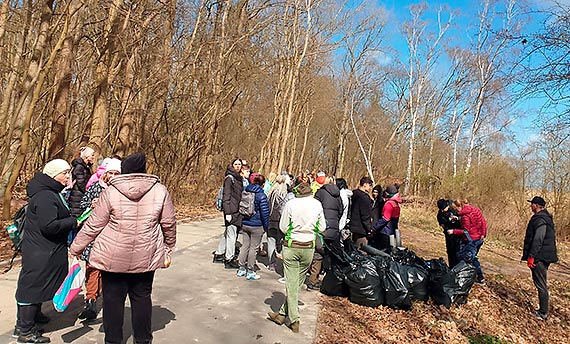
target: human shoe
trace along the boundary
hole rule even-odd
[[[84,307],[84,308],[78,317],[80,319],[93,320],[97,318],[97,309],[96,300],[86,300]]]
[[[34,319],[36,323],[41,324],[47,324],[51,319],[44,314],[40,311],[38,311]]]
[[[239,267],[239,265],[237,261],[233,259],[231,260],[226,260],[224,261],[224,265],[226,269],[238,269]]]
[[[320,290],[320,284],[317,284],[307,283],[307,289],[310,290]]]
[[[213,257],[213,263],[223,263],[224,261],[224,254],[216,254],[215,250],[213,253],[212,251]]]
[[[486,281],[483,279],[477,279],[475,283],[479,285],[484,286],[486,285]]]
[[[20,336],[21,332],[21,331],[16,325],[12,334],[13,339],[14,338],[18,338]],[[34,326],[32,330],[33,331],[37,331],[39,333],[43,333],[43,331],[42,329],[38,329]]]
[[[286,284],[286,278],[284,277],[282,277],[278,279],[278,282],[282,284]]]
[[[236,277],[242,277],[246,276],[247,272],[246,268],[244,267],[240,267],[237,271],[236,275],[238,276]]]
[[[270,263],[267,268],[268,268],[269,271],[275,271],[276,267],[277,266],[273,263]]]
[[[255,273],[257,272],[252,271],[248,271],[246,277],[247,280],[258,280],[262,277],[259,275]]]
[[[538,319],[542,321],[546,321],[548,316],[547,314],[541,313],[541,312],[537,310],[536,312],[535,310],[535,317]]]
[[[40,332],[33,330],[26,334],[21,333],[18,337],[17,339],[17,343],[51,343],[50,338],[43,336]]]
[[[282,325],[285,321],[285,316],[280,314],[277,312],[268,312],[268,320],[270,320],[279,325]]]
[[[299,333],[300,327],[300,322],[298,321],[296,321],[292,323],[287,326],[295,333]]]

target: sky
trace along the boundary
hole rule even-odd
[[[398,30],[399,24],[410,18],[408,6],[419,3],[422,1],[399,0],[368,0],[371,5],[385,8],[390,14],[390,32],[387,33],[386,40],[387,45],[395,49],[396,53],[379,54],[378,58],[385,64],[392,63],[394,59],[407,59],[407,47],[406,42]],[[456,1],[451,0],[447,1],[426,1],[430,8],[427,19],[433,22],[434,28],[437,23],[436,13],[438,8],[448,5],[451,9],[459,11],[453,20],[455,24],[448,34],[453,35],[454,43],[465,46],[469,44],[469,26],[481,6],[481,1],[474,0]],[[510,127],[518,142],[523,144],[531,142],[539,138],[539,131],[536,125],[537,113],[545,110],[543,106],[546,100],[540,97],[536,97],[520,100],[515,106],[515,110],[519,116]],[[545,18],[535,13],[529,17],[530,21],[525,27],[524,33],[528,34],[537,31]],[[552,3],[548,0],[530,0],[529,6],[534,9],[543,9]],[[558,3],[570,6],[570,0],[563,0]],[[400,54],[395,57],[391,54]]]

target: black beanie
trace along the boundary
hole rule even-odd
[[[146,159],[144,153],[136,153],[126,157],[121,163],[121,174],[140,173],[146,173]]]
[[[444,199],[439,199],[437,202],[437,206],[439,210],[444,210],[448,205],[449,207],[449,201]]]

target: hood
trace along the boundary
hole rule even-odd
[[[396,194],[390,198],[389,199],[389,200],[394,201],[398,203],[402,203],[402,199],[400,194],[398,193]]]
[[[229,165],[226,170],[225,176],[230,175],[231,175],[237,180],[241,180],[242,178],[242,176],[237,172],[235,170],[232,165]]]
[[[37,172],[34,176],[29,182],[26,188],[27,193],[28,197],[32,197],[39,192],[45,190],[49,190],[58,193],[62,191],[65,186],[58,182],[54,179],[43,173]]]
[[[471,213],[474,209],[475,208],[472,205],[468,204],[465,205],[464,205],[462,209],[459,213],[459,215],[463,215]]]
[[[154,175],[138,173],[133,173],[131,174],[119,175],[113,178],[109,182],[109,186],[114,186],[122,194],[131,200],[138,200],[151,190],[153,186],[159,182],[159,178]]]
[[[264,192],[262,187],[256,184],[249,184],[245,189],[245,191],[250,192],[256,193],[263,192]]]
[[[72,160],[71,165],[74,169],[77,165],[83,165],[86,169],[90,170],[90,169],[92,165],[91,163],[89,164],[85,163],[85,162],[82,158],[78,157],[80,158],[74,158],[76,159]]]
[[[321,187],[321,188],[328,192],[331,196],[336,198],[340,196],[340,191],[338,187],[336,185],[332,184],[326,184]]]
[[[553,218],[551,214],[545,209],[542,210],[535,214],[533,216],[545,218],[550,219],[548,220],[553,221]]]

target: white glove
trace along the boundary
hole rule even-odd
[[[225,219],[227,222],[231,222],[232,218],[232,215],[225,215]]]

